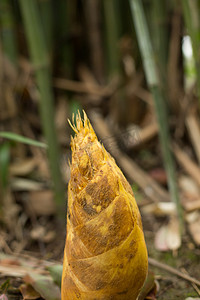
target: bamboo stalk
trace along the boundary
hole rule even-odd
[[[199,53],[200,49],[200,22],[199,13],[200,13],[198,0],[182,0],[182,4],[184,16],[185,23],[188,30],[188,32],[191,38],[192,43],[193,53],[195,61],[196,72],[197,76],[197,91],[199,100],[200,102],[200,57]]]
[[[45,39],[47,46],[49,52],[52,48],[53,44],[53,29],[54,25],[53,18],[53,12],[52,1],[50,0],[39,0],[38,3],[40,11],[41,18],[44,31]]]
[[[20,7],[25,27],[26,34],[31,57],[33,65],[35,69],[36,79],[37,84],[40,91],[40,110],[42,122],[43,130],[47,141],[48,147],[49,162],[50,166],[51,175],[54,187],[55,203],[56,201],[58,215],[64,220],[65,213],[63,209],[64,203],[64,188],[60,170],[59,165],[59,161],[60,157],[57,140],[54,119],[54,105],[53,92],[51,87],[52,83],[49,64],[49,59],[47,51],[47,47],[45,43],[44,35],[42,29],[41,22],[38,9],[37,2],[33,0],[20,0]]]
[[[158,66],[163,80],[166,80],[167,67],[168,49],[168,41],[169,43],[168,36],[167,23],[168,5],[166,0],[161,1],[153,0],[152,5],[151,18],[152,28],[152,32],[151,34],[154,48],[157,55]]]
[[[178,190],[176,181],[174,161],[170,149],[170,144],[169,129],[166,110],[165,104],[165,100],[163,96],[162,91],[157,73],[157,68],[151,41],[142,3],[141,1],[137,0],[129,0],[133,19],[135,26],[138,41],[143,61],[147,82],[153,96],[157,119],[158,121],[160,138],[164,161],[167,173],[168,181],[171,197],[175,204],[177,209],[177,214],[179,219],[180,233],[183,229],[183,220],[182,209],[179,198],[178,194]]]
[[[17,63],[17,49],[15,36],[14,27],[15,27],[12,9],[11,10],[11,5],[10,0],[1,0],[0,3],[0,28],[2,43],[3,50],[4,52],[15,66]]]

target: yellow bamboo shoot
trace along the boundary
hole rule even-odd
[[[140,214],[131,188],[115,161],[98,140],[94,131],[85,113],[83,121],[79,113],[76,118],[76,126],[72,123],[71,125],[75,132],[75,136],[71,141],[72,156],[71,169],[71,176],[68,187],[67,233],[64,254],[62,282],[62,300],[136,300],[138,295],[147,275],[148,263],[146,246],[144,238]]]

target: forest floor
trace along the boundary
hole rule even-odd
[[[154,243],[155,233],[154,231],[150,231],[149,228],[152,228],[152,222],[156,222],[154,219],[149,222],[150,217],[148,217],[148,222],[146,222],[145,218],[143,219],[145,236],[146,241],[148,250],[149,257],[155,259],[158,263],[157,268],[154,264],[149,263],[149,268],[154,274],[158,281],[159,285],[158,291],[155,299],[165,300],[186,299],[190,297],[199,299],[199,287],[193,283],[178,276],[169,271],[164,268],[167,265],[172,267],[176,270],[183,274],[188,274],[196,279],[200,279],[200,264],[199,259],[200,253],[200,249],[194,247],[190,236],[187,234],[183,236],[183,243],[180,249],[174,252],[171,251],[161,252],[155,249]],[[164,266],[158,264],[162,262]],[[151,222],[151,227],[149,226]]]
[[[146,299],[174,300],[177,299],[199,299],[199,287],[191,280],[184,279],[180,276],[186,274],[198,280],[200,277],[200,264],[199,259],[200,253],[200,249],[195,247],[191,238],[187,233],[183,237],[182,247],[175,251],[168,251],[162,252],[156,249],[154,245],[155,233],[159,227],[163,222],[162,218],[156,218],[150,214],[142,215],[145,238],[147,244],[148,252],[150,258],[149,269],[155,283],[150,284],[152,291]],[[65,230],[58,228],[54,218],[51,221],[55,231],[60,233],[49,243],[44,243],[43,241],[33,242],[23,251],[19,254],[14,253],[4,254],[0,253],[0,293],[3,300],[12,299],[40,299],[39,296],[43,295],[42,300],[44,296],[42,290],[48,288],[51,283],[51,281],[40,290],[37,286],[37,282],[38,278],[33,277],[36,271],[37,276],[43,275],[49,278],[48,266],[57,265],[61,266],[65,239]],[[24,286],[30,286],[30,282],[34,290],[22,290]],[[167,269],[167,265],[173,267],[172,271]],[[173,269],[178,272],[177,276],[173,273]],[[32,277],[28,279],[26,274],[28,274]],[[53,279],[57,278],[58,274]],[[21,293],[25,296],[22,297]],[[59,271],[61,275],[61,269]],[[37,291],[35,296],[35,291]]]
[[[163,163],[158,135],[158,128],[149,92],[143,89],[144,94],[149,102],[148,109],[144,110],[142,101],[141,111],[144,121],[136,120],[140,114],[137,110],[140,106],[134,97],[130,102],[135,106],[130,108],[130,112],[135,112],[137,118],[122,126],[115,128],[114,115],[114,110],[118,108],[118,115],[121,116],[121,108],[114,103],[109,113],[103,113],[106,108],[107,102],[98,98],[95,105],[90,93],[78,98],[83,105],[100,140],[115,159],[129,181],[132,185],[141,212],[147,246],[150,260],[149,269],[153,280],[149,286],[155,290],[145,299],[164,299],[168,300],[196,298],[200,298],[200,231],[200,169],[197,161],[198,153],[200,158],[199,140],[200,132],[198,119],[195,110],[190,112],[187,121],[189,134],[185,134],[184,119],[186,111],[181,111],[180,117],[170,116],[174,155],[176,162],[177,180],[185,224],[185,232],[182,238],[182,245],[177,227],[178,220],[174,218],[176,207],[171,201],[169,191],[167,187],[167,178]],[[5,182],[4,191],[0,190],[0,300],[15,299],[22,299],[22,292],[25,299],[37,299],[41,296],[47,300],[59,299],[60,291],[57,285],[52,284],[52,276],[60,284],[61,267],[65,241],[65,223],[58,227],[56,220],[58,215],[51,186],[51,181],[46,150],[32,145],[1,138],[0,143],[0,158],[4,163],[4,168],[0,168],[0,175]],[[19,95],[13,94],[0,103],[1,117],[0,130],[30,138],[35,141],[44,141],[41,122],[38,111],[38,93],[32,80],[25,90],[19,88]],[[56,99],[55,118],[57,137],[62,153],[60,166],[64,183],[69,182],[70,172],[68,162],[71,156],[70,145],[70,128],[67,124],[67,118],[71,118],[69,100],[65,93],[60,93]],[[5,91],[10,91],[10,82],[5,78]],[[56,265],[52,275],[46,267]],[[102,110],[94,108],[99,103],[104,106]],[[38,280],[44,283],[43,287],[38,286]],[[66,206],[63,199],[63,213]],[[45,276],[41,281],[40,275]],[[23,75],[20,81],[24,82]],[[167,266],[174,267],[170,270]],[[44,291],[49,291],[47,296]]]

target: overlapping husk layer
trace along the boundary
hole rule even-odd
[[[74,300],[78,299],[85,300],[132,300],[136,299],[145,280],[147,272],[147,252],[143,234],[140,214],[131,188],[121,171],[117,166],[114,160],[97,139],[96,135],[85,113],[83,122],[79,114],[76,119],[76,125],[71,125],[76,133],[71,143],[72,152],[71,177],[68,188],[67,236],[64,257],[62,284],[62,300]]]

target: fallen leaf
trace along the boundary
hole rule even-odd
[[[171,216],[169,223],[167,227],[167,240],[166,238],[167,245],[170,250],[177,250],[181,245],[181,240],[179,226],[178,219],[173,216],[172,218]]]
[[[198,245],[199,247],[200,243],[200,216],[199,214],[198,218],[194,219],[194,221],[189,223],[188,225],[189,231],[193,239],[197,246]]]
[[[155,236],[155,248],[160,251],[175,250],[177,250],[181,245],[181,239],[180,235],[179,228],[178,220],[173,216],[172,215],[168,224],[161,227],[157,232]]]
[[[45,227],[39,225],[35,227],[31,230],[30,235],[30,237],[34,240],[43,240],[46,233],[46,231]]]
[[[29,284],[22,284],[19,288],[20,291],[22,295],[24,300],[32,300],[40,298],[40,294]]]
[[[149,171],[149,175],[155,180],[161,184],[167,184],[167,176],[165,170],[161,168],[155,168]]]
[[[11,189],[15,191],[35,191],[42,190],[43,188],[43,184],[39,182],[28,179],[22,178],[18,178],[14,177],[16,178],[12,178],[10,182]]]
[[[50,273],[55,283],[60,287],[61,287],[61,282],[62,276],[63,266],[61,265],[51,265],[53,266],[48,266],[47,269]]]
[[[32,191],[29,195],[29,200],[27,204],[28,205],[30,205],[36,215],[43,216],[49,216],[55,214],[56,210],[55,204],[52,191],[48,190],[43,190],[41,191]]]
[[[16,161],[10,165],[9,170],[11,175],[18,176],[24,176],[32,172],[36,166],[37,164],[35,158],[28,158],[30,159],[25,159]]]
[[[53,241],[55,239],[56,235],[56,231],[52,230],[51,230],[47,232],[43,238],[43,242],[45,243],[49,243]]]
[[[182,191],[189,195],[192,195],[199,196],[200,189],[199,188],[195,181],[191,178],[192,177],[187,176],[184,175],[179,177],[179,185]]]
[[[194,212],[187,213],[185,217],[185,218],[188,223],[192,223],[196,221],[200,216],[198,211],[192,211]]]
[[[41,296],[42,297],[47,300],[59,300],[61,299],[61,295],[59,287],[53,282],[53,280],[45,276],[34,274],[29,274],[24,277],[24,281],[32,286]]]
[[[166,240],[167,232],[167,226],[162,226],[156,233],[155,237],[155,241],[154,244],[156,249],[160,251],[165,251],[169,250],[167,244]]]
[[[152,213],[157,216],[161,216],[170,215],[170,216],[175,213],[176,210],[175,205],[173,202],[161,202],[159,203],[153,203],[146,205],[142,207],[142,212],[148,214]]]
[[[0,260],[1,265],[5,265],[4,266],[8,265],[12,266],[12,265],[16,266],[20,266],[22,264],[18,261],[20,260],[10,258],[7,258]]]
[[[200,200],[199,196],[198,198],[194,197],[196,198],[192,197],[187,197],[185,196],[181,202],[183,206],[184,209],[188,212],[193,211],[199,209],[200,209]]]
[[[155,277],[153,272],[149,271],[145,282],[139,295],[138,300],[150,299],[152,300],[156,299],[156,295],[158,290],[158,285],[155,280]]]

